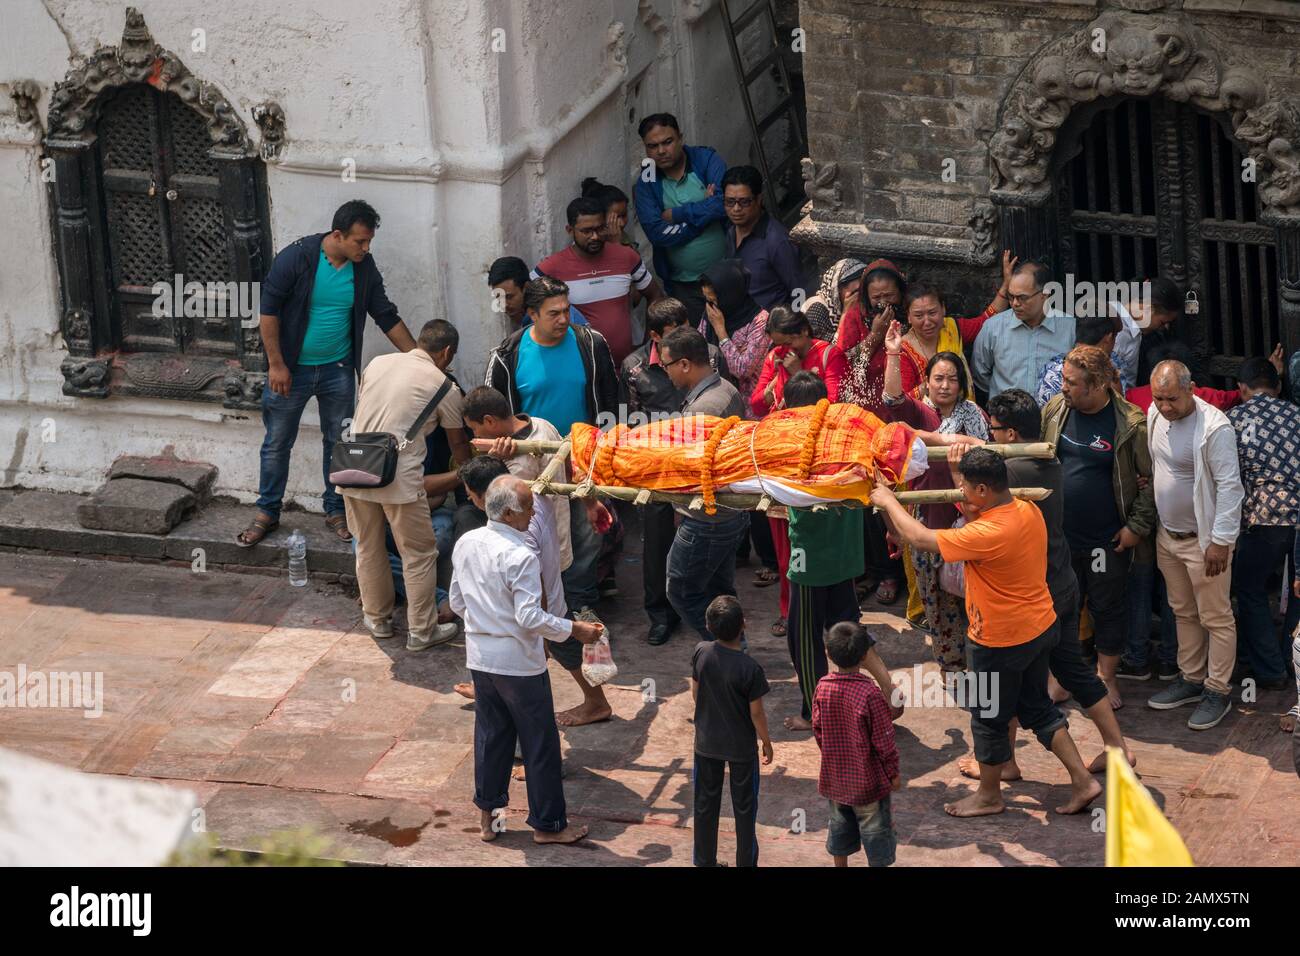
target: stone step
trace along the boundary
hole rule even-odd
[[[124,477],[111,480],[77,506],[78,520],[84,528],[116,532],[165,535],[184,519],[194,514],[197,508],[195,496],[183,486],[171,483]]]
[[[255,507],[217,498],[195,516],[181,523],[164,535],[103,530],[83,527],[78,519],[78,507],[91,496],[22,489],[0,489],[0,546],[100,556],[121,556],[157,560],[194,561],[196,548],[201,548],[206,564],[251,568],[288,568],[288,537],[296,527],[307,538],[307,564],[310,572],[354,575],[355,563],[350,543],[339,540],[325,525],[323,516],[299,511],[285,512],[280,527],[254,548],[239,548],[234,539],[256,513]]]
[[[114,461],[109,472],[109,479],[131,478],[168,483],[183,487],[194,494],[200,508],[212,498],[212,489],[218,474],[217,468],[209,463],[182,461],[166,455],[152,457],[122,456]]]

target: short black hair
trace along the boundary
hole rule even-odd
[[[607,211],[610,206],[619,202],[628,203],[629,199],[622,189],[614,185],[601,183],[594,177],[587,177],[582,180],[580,187],[580,195],[585,198],[593,198],[602,203],[603,211]]]
[[[809,320],[804,313],[794,311],[784,306],[775,306],[770,310],[765,326],[765,331],[770,337],[773,333],[792,336],[804,333],[811,335],[811,328]]]
[[[1008,487],[1008,477],[1005,461],[997,454],[987,448],[977,447],[968,451],[959,461],[958,470],[968,483],[985,485],[994,492],[1006,491]]]
[[[1038,289],[1042,290],[1052,279],[1052,272],[1049,266],[1041,261],[1030,260],[1018,263],[1013,271],[1013,275],[1018,275],[1030,272]]]
[[[510,473],[505,462],[498,458],[485,454],[477,454],[459,467],[458,475],[468,490],[479,496],[485,496],[489,487],[495,479]]]
[[[572,228],[581,216],[592,216],[605,217],[605,207],[601,200],[591,196],[580,196],[569,203],[566,210],[567,223]]]
[[[331,230],[340,232],[346,236],[354,224],[360,223],[373,232],[379,228],[380,222],[380,216],[373,207],[363,200],[350,200],[337,209],[332,219]]]
[[[945,302],[942,293],[936,286],[918,282],[910,287],[905,308],[910,311],[912,304],[924,298],[934,298],[943,309]]]
[[[870,648],[870,637],[866,628],[859,623],[852,621],[841,621],[830,628],[825,640],[826,654],[836,666],[849,668],[860,664]]]
[[[749,165],[742,165],[728,168],[721,181],[723,190],[730,185],[742,185],[748,187],[755,197],[761,196],[763,188],[763,180],[762,175],[758,169]]]
[[[733,595],[720,595],[709,604],[705,613],[705,621],[708,632],[717,640],[731,642],[739,639],[744,629],[744,614],[739,600]]]
[[[867,300],[866,291],[872,281],[883,280],[891,282],[899,292],[902,301],[906,302],[908,294],[908,286],[905,278],[894,268],[878,267],[865,271],[862,277],[862,300]]]
[[[500,419],[507,419],[512,415],[510,403],[504,394],[490,386],[483,385],[472,389],[465,397],[462,404],[462,418],[470,421],[483,422],[488,415]]]
[[[457,330],[451,323],[444,319],[432,319],[421,328],[417,341],[418,347],[429,353],[437,353],[450,346],[453,350],[457,348],[459,343],[459,334]]]
[[[680,134],[681,130],[677,120],[673,114],[662,112],[648,115],[642,119],[638,126],[638,135],[642,140],[653,127],[661,126],[671,128]]]
[[[653,332],[662,336],[668,326],[677,326],[688,325],[690,320],[689,312],[684,303],[675,298],[665,296],[649,304],[646,309],[646,327],[647,333]]]
[[[545,301],[556,296],[569,296],[569,287],[563,281],[546,276],[528,281],[523,288],[525,310],[540,310]]]
[[[1034,397],[1022,389],[1014,388],[999,393],[988,400],[987,411],[990,417],[995,417],[1004,426],[1015,430],[1021,439],[1026,442],[1038,441],[1042,436],[1041,409]]]
[[[939,351],[928,360],[925,369],[925,377],[927,381],[935,365],[942,361],[947,361],[954,365],[959,387],[959,392],[962,400],[968,395],[969,383],[966,365],[962,356],[950,351]]]
[[[1160,276],[1147,280],[1150,284],[1151,305],[1155,308],[1179,316],[1183,314],[1186,300],[1182,289],[1172,280],[1166,277]]]
[[[703,335],[695,329],[688,327],[680,327],[675,329],[662,339],[659,348],[661,355],[666,350],[675,362],[686,358],[695,366],[709,365],[708,344]]]
[[[1252,357],[1246,359],[1241,365],[1236,377],[1237,382],[1252,389],[1279,389],[1281,385],[1280,377],[1275,367],[1267,359],[1260,357]]]
[[[529,280],[530,275],[528,266],[521,258],[513,256],[507,256],[496,259],[491,265],[488,272],[488,286],[494,287],[506,281],[514,281],[521,291]]]
[[[1098,346],[1105,337],[1110,334],[1118,334],[1123,324],[1118,317],[1108,314],[1079,317],[1076,321],[1076,345]]]
[[[791,377],[784,387],[783,395],[786,408],[791,408],[815,405],[823,399],[828,398],[828,391],[824,381],[813,372],[806,370],[801,370]]]

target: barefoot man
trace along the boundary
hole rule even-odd
[[[1005,809],[1001,794],[1001,771],[1013,754],[1007,730],[1014,717],[1056,755],[1071,776],[1071,798],[1055,810],[1064,814],[1081,812],[1103,789],[1088,772],[1068,731],[1067,720],[1047,693],[1049,655],[1059,636],[1059,627],[1047,584],[1047,531],[1037,507],[1010,495],[1005,461],[985,448],[969,450],[958,464],[964,501],[978,509],[979,515],[962,528],[934,531],[910,516],[881,477],[871,492],[871,503],[882,510],[896,535],[914,549],[939,553],[945,562],[965,562],[970,663],[982,699],[971,707],[972,735],[980,768],[980,784],[975,794],[945,806],[946,813],[961,817],[997,814]]]
[[[604,626],[557,617],[544,609],[540,561],[525,539],[534,510],[533,495],[527,483],[507,474],[492,481],[485,496],[486,527],[467,532],[457,543],[453,554],[454,573],[449,598],[451,607],[465,622],[466,656],[475,691],[475,804],[481,811],[481,839],[491,841],[502,831],[512,763],[517,739],[527,768],[528,822],[537,843],[574,843],[587,834],[587,827],[568,825],[561,772],[561,753],[543,642],[598,642]]]

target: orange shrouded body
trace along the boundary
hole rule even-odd
[[[762,478],[780,479],[786,485],[829,500],[855,499],[867,503],[873,471],[877,468],[893,483],[903,479],[915,433],[903,423],[886,423],[854,404],[836,404],[828,406],[812,447],[811,465],[805,477],[800,468],[806,437],[818,418],[816,405],[774,412],[760,421],[735,422],[716,445],[710,484],[717,489],[755,477],[755,458]],[[591,425],[576,423],[571,430],[574,481],[584,479],[592,469],[593,450],[598,456],[592,477],[595,484],[669,491],[699,491],[704,479],[704,452],[710,436],[729,420],[700,415],[659,421],[631,429],[620,425],[605,435]]]

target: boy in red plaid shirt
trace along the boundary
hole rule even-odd
[[[877,683],[861,671],[871,643],[865,628],[854,622],[840,622],[831,628],[824,643],[834,669],[817,683],[812,706],[813,733],[822,753],[818,790],[830,801],[827,847],[836,867],[848,866],[848,856],[863,848],[870,867],[893,865],[896,847],[890,804],[890,793],[900,789],[899,762],[889,704]]]

